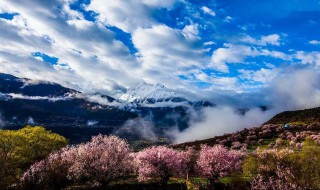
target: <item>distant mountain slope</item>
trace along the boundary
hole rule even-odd
[[[316,122],[320,122],[320,107],[318,107],[316,108],[307,109],[303,110],[291,111],[287,111],[280,113],[276,115],[268,121],[267,120],[266,124],[283,124],[293,122],[300,122],[309,123]]]
[[[65,137],[71,138],[71,142],[80,142],[86,139],[90,139],[92,134],[86,131],[92,131],[110,134],[115,133],[129,139],[139,138],[144,131],[139,124],[133,125],[125,125],[129,121],[139,119],[150,124],[155,135],[161,137],[165,136],[164,131],[174,127],[175,128],[184,129],[188,127],[190,116],[190,109],[199,110],[204,107],[213,106],[213,104],[207,101],[196,101],[188,100],[160,84],[154,85],[143,82],[132,88],[130,88],[126,94],[130,97],[127,101],[117,99],[101,93],[85,94],[79,91],[64,87],[55,83],[20,78],[7,74],[0,74],[0,117],[7,128],[20,128],[28,124],[42,125],[60,134],[64,134],[72,130],[72,133]],[[125,126],[126,128],[125,133],[121,134],[124,130],[119,129]]]
[[[0,92],[3,93],[20,94],[26,96],[43,96],[52,97],[63,96],[67,94],[70,94],[78,92],[76,91],[68,88],[62,87],[62,86],[58,84],[40,81],[34,81],[27,79],[22,79],[11,75],[0,73]]]

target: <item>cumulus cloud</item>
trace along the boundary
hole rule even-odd
[[[70,9],[69,1],[21,1],[18,0],[14,1],[4,1],[0,6],[8,11],[20,13],[11,20],[0,19],[0,25],[2,29],[0,32],[0,40],[6,45],[0,47],[0,71],[16,75],[22,77],[56,82],[67,85],[66,82],[79,84],[84,89],[93,91],[98,89],[106,92],[114,90],[114,86],[128,85],[132,80],[132,76],[127,74],[128,69],[134,70],[138,64],[135,57],[130,54],[127,46],[115,39],[114,33],[98,23],[86,21],[81,13]],[[35,52],[40,52],[58,58],[58,64],[66,65],[68,69],[57,68],[41,59],[37,59],[31,55]],[[21,67],[21,60],[23,60],[23,67]]]
[[[226,16],[224,20],[224,22],[230,23],[233,19],[231,16]]]
[[[279,46],[280,44],[280,35],[276,34],[272,34],[267,36],[262,36],[258,39],[252,37],[248,35],[247,35],[241,39],[241,41],[247,43],[257,45],[263,46],[270,45]]]
[[[165,25],[157,25],[150,28],[143,29],[143,28],[138,29],[133,33],[132,40],[139,52],[139,60],[146,78],[153,83],[155,83],[165,75],[167,79],[167,86],[171,87],[170,82],[178,79],[176,77],[178,72],[182,73],[189,68],[203,66],[207,59],[204,55],[204,50],[201,45],[196,42],[189,40],[189,37],[194,38],[197,32],[189,32],[187,35],[185,31],[171,28]],[[184,36],[188,35],[188,37]]]
[[[219,48],[213,52],[211,60],[212,62],[212,67],[217,70],[223,72],[229,72],[229,67],[225,64],[228,63],[242,63],[247,56],[252,56],[257,54],[256,50],[254,50],[247,46],[239,45],[225,44],[223,48]],[[241,50],[241,51],[238,50],[242,49]]]
[[[312,40],[308,42],[310,43],[308,44],[316,45],[320,45],[320,41],[316,40]]]
[[[121,29],[126,32],[130,33],[134,31],[140,27],[144,28],[154,26],[157,22],[152,16],[152,10],[157,9],[166,8],[170,8],[178,0],[167,0],[163,1],[157,0],[139,0],[135,1],[131,0],[121,0],[115,1],[111,3],[107,0],[92,0],[90,4],[87,6],[86,10],[91,10],[99,14],[97,17],[99,21],[107,25],[115,26]]]
[[[250,70],[240,69],[239,71],[241,74],[240,78],[255,82],[268,83],[274,79],[278,74],[278,70],[276,69],[268,69],[262,68],[259,70]]]
[[[319,67],[320,65],[320,52],[316,51],[308,52],[301,51],[297,51],[294,58],[299,59],[302,64],[308,64],[313,65]]]
[[[209,8],[205,6],[202,6],[201,9],[203,12],[212,16],[216,16],[216,15],[215,11],[214,11]]]
[[[185,25],[183,29],[175,29],[156,22],[149,14],[158,9],[169,9],[178,1],[119,1],[115,2],[93,1],[85,8],[89,10],[94,10],[97,14],[97,22],[87,21],[82,13],[70,8],[71,1],[53,1],[47,2],[38,0],[33,2],[16,0],[2,2],[0,7],[7,12],[19,12],[12,20],[0,19],[0,40],[6,45],[0,47],[0,71],[20,77],[55,82],[67,87],[74,88],[83,92],[90,93],[98,91],[112,96],[135,83],[142,78],[154,83],[163,83],[169,87],[173,87],[182,91],[187,89],[193,91],[197,89],[191,83],[181,80],[178,75],[184,74],[192,67],[204,67],[209,61],[209,57],[205,55],[206,51],[200,41],[198,25],[194,24]],[[115,26],[126,31],[130,31],[132,36],[132,44],[139,52],[133,55],[124,43],[116,39],[114,32],[104,26]],[[57,63],[53,64],[38,56],[34,56],[35,52],[57,58]],[[152,19],[147,21],[138,19],[134,16],[145,19]],[[121,16],[121,10],[128,11]],[[129,18],[128,22],[121,20]],[[177,86],[176,80],[181,81]]]
[[[212,54],[211,61],[211,67],[218,71],[225,72],[229,72],[229,68],[227,64],[228,63],[245,63],[245,59],[249,57],[256,57],[260,56],[269,57],[285,60],[291,60],[292,58],[293,57],[282,52],[259,48],[245,45],[225,44],[224,43],[224,47],[216,49]]]
[[[198,26],[197,24],[190,24],[192,25],[188,25],[183,28],[182,33],[185,37],[188,40],[192,40],[190,41],[202,39],[199,37],[199,33]]]
[[[218,77],[212,74],[209,74],[205,72],[201,71],[194,71],[194,75],[193,73],[194,79],[195,81],[208,83],[208,84],[212,85],[215,89],[224,90],[232,90],[237,91],[237,83],[238,81],[236,77]]]

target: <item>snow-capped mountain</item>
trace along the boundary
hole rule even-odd
[[[56,83],[19,78],[8,74],[0,73],[0,118],[3,122],[5,127],[16,129],[31,123],[43,126],[48,127],[56,132],[65,136],[70,139],[70,142],[81,142],[90,139],[92,135],[102,133],[107,134],[119,132],[119,127],[124,125],[129,121],[135,119],[141,119],[153,124],[158,135],[164,135],[163,130],[168,128],[177,127],[181,130],[187,128],[192,112],[189,110],[199,110],[204,107],[215,106],[207,101],[199,101],[187,98],[181,94],[170,89],[161,84],[149,84],[143,81],[128,89],[126,93],[117,98],[112,97],[101,93],[86,94],[79,91],[62,86]],[[131,136],[125,132],[124,137],[140,136],[134,131]]]
[[[147,83],[143,80],[142,80],[134,86],[127,89],[127,92],[119,96],[119,100],[124,102],[135,103],[152,104],[158,102],[183,102],[188,100],[182,96],[184,95],[179,94],[159,83],[157,84],[151,84]]]

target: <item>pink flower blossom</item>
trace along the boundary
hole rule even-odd
[[[137,168],[138,176],[139,174],[138,180],[143,181],[153,179],[158,179],[163,184],[167,183],[170,177],[174,175],[183,175],[187,173],[188,167],[188,162],[190,161],[188,152],[184,152],[175,150],[164,146],[155,146],[153,147],[147,148],[137,153],[135,160],[135,164]]]
[[[226,176],[232,172],[235,172],[241,170],[242,159],[244,155],[242,152],[233,150],[229,150],[224,147],[220,145],[218,145],[211,147],[204,145],[201,148],[200,154],[197,163],[198,170],[199,174],[206,177],[213,183],[217,182],[218,178]]]

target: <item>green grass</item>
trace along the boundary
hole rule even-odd
[[[259,144],[255,145],[251,145],[247,147],[249,148],[247,150],[250,152],[254,151],[259,147],[261,149],[268,149],[268,145],[272,142],[275,142],[277,138],[274,138],[270,139],[263,139],[263,141],[262,145],[257,145]]]
[[[297,122],[290,122],[288,123],[289,125],[302,126],[309,124],[308,123],[300,121],[295,121]]]
[[[235,176],[231,176],[220,178],[220,180],[218,180],[222,183],[227,184],[233,183],[244,182],[250,182],[251,180],[251,178],[250,177],[246,177],[241,175],[237,175]]]

